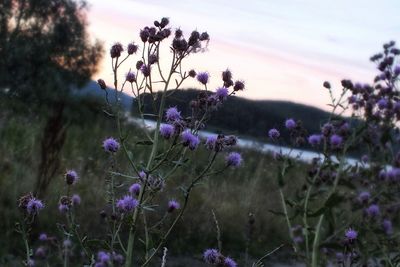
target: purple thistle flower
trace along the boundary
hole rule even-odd
[[[387,172],[384,170],[382,170],[380,171],[378,176],[381,181],[385,181],[386,180],[388,175],[387,176]]]
[[[400,101],[396,101],[394,104],[394,110],[395,112],[399,112],[400,110]]]
[[[40,234],[38,239],[40,240],[38,241],[47,241],[48,239],[48,237],[46,233],[42,233]]]
[[[398,66],[395,66],[394,71],[393,71],[395,76],[396,76],[400,75],[400,65],[396,65]]]
[[[206,85],[208,83],[209,79],[209,74],[206,72],[201,72],[197,74],[197,80],[204,85]]]
[[[138,45],[137,45],[132,42],[133,43],[128,44],[127,49],[128,54],[131,55],[137,52],[138,50]]]
[[[116,58],[121,56],[121,54],[123,51],[124,50],[122,45],[120,43],[116,43],[111,47],[110,52],[111,59],[112,58]]]
[[[346,230],[345,234],[345,238],[349,241],[351,242],[355,240],[356,238],[357,240],[358,235],[357,231],[353,230],[355,229],[349,228],[350,229]]]
[[[37,248],[35,252],[35,257],[43,259],[46,257],[46,251],[44,247],[42,246],[41,246]]]
[[[221,87],[217,89],[216,93],[215,93],[217,98],[221,101],[225,100],[228,96],[229,93],[227,88],[223,87]]]
[[[27,266],[30,267],[34,267],[35,265],[35,261],[33,259],[29,259],[27,262]]]
[[[135,82],[136,80],[136,74],[132,72],[128,72],[126,75],[126,81],[127,81],[131,83]]]
[[[146,178],[146,174],[143,170],[139,172],[139,177],[142,181],[143,180]]]
[[[277,129],[273,128],[269,130],[268,134],[269,138],[272,138],[270,139],[275,140],[279,138],[280,137],[280,133]]]
[[[237,263],[231,258],[230,257],[226,257],[224,261],[224,267],[237,267]]]
[[[27,204],[26,208],[28,213],[31,215],[35,215],[39,213],[39,211],[43,209],[44,207],[44,205],[41,200],[35,198],[31,198]]]
[[[323,125],[322,128],[322,134],[325,136],[331,135],[329,134],[331,133],[333,129],[333,125],[331,123],[327,123]]]
[[[211,135],[213,136],[208,136],[206,140],[205,145],[208,150],[213,150],[215,147],[217,140],[217,136],[215,135]]]
[[[387,173],[387,177],[389,181],[394,182],[398,181],[400,178],[400,169],[398,168],[394,168],[390,169]]]
[[[299,244],[303,243],[304,240],[303,237],[300,236],[296,236],[293,238],[293,242],[297,244]]]
[[[139,195],[141,189],[141,185],[137,183],[135,183],[131,185],[129,189],[129,192],[134,195]]]
[[[370,198],[370,193],[366,191],[362,192],[358,195],[358,200],[362,203],[367,203]]]
[[[117,201],[117,208],[122,212],[130,212],[134,210],[138,205],[138,200],[135,199],[131,196],[127,195]]]
[[[336,254],[336,258],[339,263],[343,262],[345,257],[344,258],[344,254],[341,252],[337,252]]]
[[[146,77],[150,76],[151,72],[151,66],[149,65],[143,64],[140,69],[143,75]]]
[[[117,140],[111,137],[103,141],[103,147],[105,151],[110,153],[114,153],[118,151],[120,147],[120,145],[117,141]]]
[[[58,209],[60,213],[64,214],[68,212],[69,208],[69,206],[65,204],[59,204]]]
[[[184,146],[190,146],[188,147],[192,150],[195,150],[200,142],[200,139],[198,138],[199,137],[194,135],[188,130],[187,130],[183,132],[181,136],[183,143]]]
[[[228,154],[225,159],[228,166],[236,167],[240,166],[242,162],[242,158],[240,154],[236,152],[232,152]]]
[[[378,205],[374,204],[370,205],[366,210],[366,213],[371,217],[375,217],[379,215],[380,213],[380,209]]]
[[[109,262],[111,258],[109,253],[103,251],[99,251],[97,255],[97,259],[98,261],[103,263],[107,263]]]
[[[236,81],[235,82],[233,87],[234,91],[239,91],[244,90],[245,86],[244,82],[242,81],[238,81],[240,80]]]
[[[171,107],[166,110],[166,114],[165,116],[166,120],[170,122],[174,122],[182,119],[180,110],[179,112],[177,108],[178,107]]]
[[[74,170],[68,170],[65,175],[65,180],[68,185],[71,185],[76,183],[79,178],[77,172]]]
[[[330,143],[333,149],[334,148],[338,148],[342,145],[343,139],[342,137],[336,134],[335,134],[330,137]]]
[[[393,227],[392,223],[389,219],[385,219],[384,221],[383,219],[382,225],[383,229],[387,235],[391,235],[393,232]]]
[[[114,251],[113,254],[113,262],[117,264],[122,266],[124,262],[124,257],[120,254],[116,254]]]
[[[388,101],[386,99],[382,98],[377,102],[377,104],[379,109],[381,110],[387,108],[388,104]]]
[[[312,146],[317,146],[321,143],[322,137],[320,134],[314,134],[308,137],[308,143]]]
[[[368,163],[369,159],[368,155],[364,155],[361,157],[361,161],[365,164]]]
[[[79,195],[78,194],[74,194],[71,198],[72,205],[76,206],[80,205],[81,201],[81,199]]]
[[[166,139],[167,139],[171,138],[174,134],[174,132],[175,130],[173,125],[168,124],[164,124],[160,126],[160,135]]]
[[[168,203],[168,212],[170,212],[170,213],[174,211],[175,210],[180,208],[180,206],[179,202],[178,202],[174,200],[170,200]]]
[[[289,118],[291,119],[287,119],[285,122],[285,127],[289,130],[291,130],[295,128],[296,127],[296,123],[293,119]]]
[[[211,264],[219,264],[221,260],[221,254],[217,251],[219,250],[213,249],[208,249],[204,251],[203,256],[204,259],[206,263]]]
[[[69,246],[70,248],[72,244],[71,240],[67,239],[63,241],[63,247],[68,248]]]

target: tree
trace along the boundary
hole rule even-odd
[[[96,70],[103,50],[99,41],[91,42],[86,30],[87,24],[85,16],[87,9],[86,1],[62,0],[0,0],[0,89],[7,88],[5,96],[25,102],[34,109],[39,107],[49,109],[47,121],[42,139],[42,156],[36,189],[37,192],[44,191],[58,169],[60,152],[65,140],[66,132],[63,111],[70,92],[73,87],[79,88],[85,84]]]

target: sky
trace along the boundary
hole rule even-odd
[[[400,0],[277,0],[196,0],[89,0],[90,7],[88,16],[90,35],[103,41],[107,52],[113,43],[118,42],[126,44],[132,41],[140,43],[139,33],[140,29],[164,17],[169,17],[171,29],[181,28],[188,37],[192,30],[207,31],[211,38],[207,51],[189,56],[184,66],[188,70],[193,68],[197,71],[208,71],[211,77],[210,88],[216,88],[221,85],[221,72],[227,68],[232,71],[234,79],[244,80],[247,88],[238,95],[252,99],[287,100],[328,109],[329,95],[322,85],[325,80],[329,80],[338,93],[340,90],[340,79],[347,78],[361,82],[371,82],[375,74],[375,65],[369,61],[369,57],[380,50],[383,43],[391,40],[400,41]],[[94,79],[102,78],[111,85],[112,81],[111,61],[107,53]],[[121,72],[121,76],[134,66],[136,60],[131,59]],[[182,87],[201,87],[194,81],[190,81]]]

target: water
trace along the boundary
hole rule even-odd
[[[261,152],[270,154],[279,153],[284,155],[288,155],[292,158],[298,160],[309,163],[314,158],[321,158],[324,156],[319,153],[314,151],[310,151],[292,148],[273,144],[265,143],[248,139],[238,138],[238,147],[242,148],[253,149]],[[156,127],[156,122],[151,120],[143,120],[139,118],[131,116],[127,114],[126,117],[128,122],[149,130],[154,130]],[[199,136],[204,139],[212,135],[216,134],[208,131],[199,131]],[[358,159],[350,158],[346,158],[347,165],[354,165],[360,162]]]

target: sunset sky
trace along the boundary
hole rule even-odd
[[[350,78],[356,81],[369,82],[374,77],[375,67],[368,59],[372,54],[380,51],[381,44],[390,40],[400,41],[400,0],[369,1],[365,0],[337,0],[333,1],[311,0],[246,0],[203,0],[199,1],[185,0],[89,0],[90,8],[89,14],[90,32],[94,37],[103,41],[107,50],[116,41],[126,44],[132,41],[140,42],[138,34],[140,29],[163,17],[170,17],[172,30],[179,27],[189,35],[192,30],[206,31],[212,36],[207,52],[190,56],[185,66],[188,70],[193,67],[196,71],[208,71],[211,75],[211,88],[220,86],[220,73],[227,68],[231,69],[236,79],[246,80],[246,90],[239,95],[253,99],[277,99],[303,103],[325,108],[329,98],[322,86],[323,81],[328,80],[339,89],[339,81],[343,78]],[[111,63],[107,54],[95,79],[102,78],[111,84]],[[120,74],[127,72],[135,64],[133,59]],[[186,87],[199,86],[195,81],[186,83]]]

